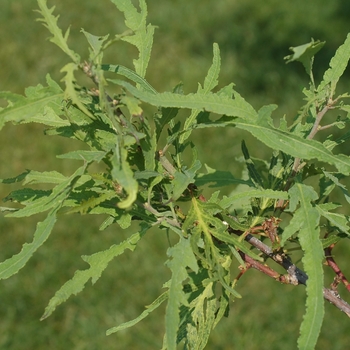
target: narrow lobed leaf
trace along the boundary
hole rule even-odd
[[[135,249],[138,242],[144,233],[140,233],[135,233],[123,242],[118,245],[112,245],[109,249],[87,256],[82,256],[83,260],[90,265],[89,269],[76,271],[73,278],[64,284],[55,294],[46,308],[41,320],[43,320],[50,316],[59,305],[67,300],[71,295],[75,295],[84,289],[86,283],[91,279],[93,284],[99,279],[102,273],[106,268],[111,260],[115,257],[123,253],[127,249],[132,251]]]

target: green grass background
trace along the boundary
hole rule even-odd
[[[147,78],[158,91],[169,90],[180,81],[184,82],[185,92],[196,91],[198,81],[202,82],[212,59],[212,42],[219,42],[222,58],[221,87],[233,81],[238,91],[257,108],[264,104],[275,103],[281,105],[276,117],[286,114],[291,119],[300,106],[302,96],[301,89],[308,83],[302,67],[297,64],[285,65],[282,58],[289,54],[288,47],[303,44],[313,38],[328,41],[315,63],[315,76],[319,79],[336,49],[344,40],[349,28],[350,3],[339,0],[326,3],[322,0],[283,2],[275,0],[258,1],[200,0],[148,0],[149,21],[158,26]],[[17,275],[0,283],[0,349],[22,350],[29,349],[161,349],[164,326],[164,307],[160,309],[134,328],[106,337],[106,329],[135,317],[161,293],[161,286],[170,276],[164,264],[168,242],[163,232],[156,231],[148,233],[132,255],[128,252],[114,260],[94,287],[89,283],[82,293],[63,304],[45,322],[38,321],[49,300],[60,286],[73,275],[74,271],[88,267],[79,256],[104,249],[125,239],[130,233],[112,227],[102,232],[97,229],[104,218],[84,216],[61,217],[50,238]],[[213,332],[207,349],[296,349],[299,327],[304,310],[305,291],[303,287],[294,287],[281,285],[251,270],[240,282],[238,289],[244,298],[232,304],[230,316],[221,322]],[[49,35],[45,28],[35,20],[39,15],[32,11],[37,8],[35,0],[18,1],[2,0],[0,15],[0,89],[23,93],[24,87],[44,83],[46,72],[57,80],[62,77],[58,70],[69,61],[61,51],[46,40]],[[26,169],[55,170],[70,174],[76,163],[56,159],[56,155],[73,149],[80,145],[53,137],[44,137],[42,126],[32,125],[13,126],[7,124],[0,136],[0,178],[12,177]],[[110,1],[51,0],[49,6],[56,5],[56,13],[61,15],[59,23],[64,30],[71,24],[70,45],[84,57],[88,57],[85,40],[80,31],[80,27],[96,35],[114,34],[124,31],[123,18]],[[269,157],[269,151],[243,133],[231,129],[199,131],[195,133],[200,159],[213,167],[240,175],[241,168],[234,158],[240,155],[240,139],[246,139],[252,155],[258,157]],[[19,251],[23,243],[31,241],[38,217],[18,220],[0,216],[0,261]],[[348,349],[350,320],[332,305],[326,304],[326,316],[317,349]],[[106,55],[106,63],[121,63],[130,67],[135,51],[124,43],[111,48]],[[0,194],[2,198],[8,194],[12,187],[0,185]],[[348,247],[334,251],[340,257],[348,257]],[[346,71],[343,88],[348,89],[349,75]],[[349,266],[341,266],[349,273]]]

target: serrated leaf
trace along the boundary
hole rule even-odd
[[[138,171],[134,173],[135,180],[136,179],[138,180],[143,179],[145,180],[148,179],[155,177],[159,177],[157,176],[163,177],[163,175],[155,171]]]
[[[302,259],[305,271],[308,276],[306,287],[307,296],[306,305],[306,311],[300,329],[300,336],[298,340],[299,349],[314,349],[319,335],[323,320],[324,314],[323,283],[323,271],[322,264],[324,257],[323,247],[319,236],[320,232],[319,223],[320,215],[317,209],[312,205],[312,201],[316,200],[318,196],[312,187],[302,184],[296,183],[289,191],[291,202],[292,211],[298,202],[300,206],[296,212],[298,215],[300,228],[298,236],[301,247],[304,251],[304,255]]]
[[[113,72],[121,75],[134,82],[140,86],[140,88],[150,93],[152,93],[156,94],[157,92],[147,81],[135,72],[132,70],[128,68],[121,65],[102,64],[101,67],[102,70],[107,71]],[[113,83],[114,83],[114,79],[106,79],[109,81]]]
[[[350,235],[348,223],[348,220],[345,215],[337,213],[333,213],[328,211],[327,204],[320,204],[322,205],[317,205],[316,208],[319,212],[319,214],[326,218],[330,223],[332,225],[336,227],[341,231],[339,232],[345,233],[348,235]]]
[[[279,199],[288,200],[289,197],[287,192],[282,191],[278,191],[267,189],[251,189],[253,190],[248,190],[230,195],[229,197],[225,197],[224,199],[220,201],[220,205],[224,208],[227,208],[234,204],[237,201],[239,201],[243,199],[260,198],[268,198],[277,200]]]
[[[100,231],[104,230],[111,225],[116,222],[117,222],[122,229],[126,229],[130,227],[131,226],[132,218],[132,214],[123,210],[116,208],[104,208],[108,210],[98,210],[98,214],[102,213],[106,213],[110,215],[100,226],[99,229]],[[91,215],[95,213],[93,209],[91,213]]]
[[[133,31],[134,35],[122,37],[121,39],[135,45],[139,51],[139,55],[138,59],[133,61],[136,73],[142,77],[146,76],[145,75],[149,60],[153,43],[154,26],[146,24],[147,12],[147,6],[145,0],[139,0],[140,12],[137,11],[136,7],[132,4],[131,0],[112,0],[112,1],[120,11],[124,13],[126,26]]]
[[[68,178],[67,177],[60,173],[56,171],[40,172],[31,170],[25,177],[23,183],[23,185],[30,184],[44,184],[42,183],[58,184],[66,180]]]
[[[43,124],[52,127],[58,127],[69,126],[70,122],[67,120],[61,118],[54,110],[54,109],[48,106],[45,106],[43,111],[42,113],[38,113],[29,119],[23,119],[22,124],[31,122]]]
[[[304,139],[298,136],[275,128],[270,124],[271,120],[265,114],[264,118],[257,118],[258,115],[251,105],[236,94],[234,100],[222,97],[211,93],[205,95],[196,94],[182,95],[165,92],[155,95],[140,91],[126,82],[120,81],[120,84],[129,90],[133,95],[146,102],[152,105],[164,107],[173,107],[180,108],[201,109],[220,114],[225,114],[228,116],[236,116],[240,118],[229,122],[237,127],[248,131],[257,138],[269,147],[275,150],[279,150],[294,157],[298,157],[304,159],[317,159],[336,166],[339,171],[345,174],[350,174],[350,157],[343,155],[335,155],[330,151],[321,143],[314,140]]]
[[[99,162],[105,157],[106,153],[107,152],[101,151],[77,150],[79,151],[74,151],[63,154],[57,156],[57,158],[64,159],[69,159],[82,160],[90,163],[94,161],[98,163]]]
[[[46,198],[53,192],[50,190],[38,190],[30,188],[25,188],[23,189],[15,190],[13,191],[7,196],[3,199],[4,202],[9,201],[17,202],[23,204],[27,205],[28,204],[43,197]]]
[[[195,306],[194,307],[191,313],[191,323],[187,323],[187,334],[186,341],[188,344],[188,348],[195,350],[200,350],[204,349],[208,341],[210,333],[214,325],[215,319],[215,314],[217,310],[217,301],[213,292],[213,282],[209,282],[201,294],[190,304]]]
[[[171,183],[171,187],[172,195],[171,200],[175,201],[180,197],[187,188],[189,184],[193,183],[194,181],[195,175],[197,171],[201,168],[201,163],[197,160],[193,165],[192,167],[187,170],[185,170],[182,172],[176,171],[171,175],[174,177]]]
[[[62,90],[57,83],[55,83],[47,74],[46,79],[48,85],[44,87],[40,84],[35,87],[27,88],[25,92],[25,96],[17,95],[5,92],[0,92],[0,98],[8,100],[9,104],[8,106],[0,110],[0,131],[7,121],[17,124],[33,122],[43,123],[47,125],[65,123],[67,122],[57,116],[61,111],[60,107],[64,96]],[[52,111],[55,115],[55,117],[49,117],[46,124],[45,115],[48,111]]]
[[[69,35],[69,27],[64,36],[61,30],[58,26],[57,23],[59,16],[53,16],[52,14],[55,9],[54,5],[50,10],[47,6],[47,0],[38,0],[38,3],[40,10],[37,11],[44,17],[36,20],[44,23],[44,25],[51,33],[53,35],[50,39],[51,43],[52,42],[62,49],[74,62],[78,64],[80,60],[79,55],[69,48],[67,42]]]
[[[106,335],[109,335],[117,332],[131,327],[135,325],[139,322],[143,320],[145,318],[152,312],[160,306],[164,301],[168,299],[168,291],[167,291],[162,294],[151,304],[136,318],[130,321],[124,323],[118,326],[111,328],[106,331]]]
[[[203,88],[200,88],[198,92],[207,93],[213,90],[218,84],[218,79],[220,71],[221,65],[220,51],[217,43],[213,43],[213,62],[205,78]]]
[[[27,262],[31,257],[36,250],[46,241],[50,234],[53,228],[56,221],[56,214],[60,207],[60,205],[58,205],[49,213],[44,221],[38,223],[33,239],[32,243],[26,243],[22,246],[22,250],[17,254],[14,255],[0,264],[0,279],[6,279],[15,274],[22,268],[24,267]]]
[[[231,99],[226,96],[212,93],[202,94],[195,93],[195,94],[182,95],[174,93],[167,92],[155,94],[151,94],[144,91],[139,90],[125,81],[114,81],[125,88],[135,96],[141,100],[154,106],[161,107],[187,108],[191,109],[204,110],[219,114],[224,114],[228,116],[237,116],[249,120],[256,120],[257,114],[253,107],[240,96],[239,94],[235,93],[235,99]]]
[[[26,171],[20,174],[13,178],[1,179],[0,178],[0,183],[9,184],[20,182],[24,180],[27,175],[31,172],[30,170],[26,170]]]
[[[30,201],[27,206],[14,212],[7,214],[8,217],[25,217],[49,210],[55,207],[59,204],[61,205],[68,196],[74,186],[77,182],[80,177],[84,174],[87,164],[77,169],[76,172],[64,181],[60,183],[46,196],[39,197],[38,199]]]
[[[213,45],[213,62],[205,78],[203,87],[199,86],[197,93],[200,94],[205,95],[217,86],[221,63],[219,46],[215,42]],[[185,119],[184,128],[185,132],[180,135],[179,142],[181,144],[190,136],[191,130],[196,123],[196,119],[201,111],[196,109],[191,112],[189,117]]]
[[[317,90],[320,92],[324,89],[326,85],[331,84],[331,95],[334,93],[337,82],[344,72],[348,64],[350,57],[350,34],[348,34],[344,43],[337,50],[334,56],[331,60],[329,65],[330,67],[324,74],[323,79],[319,85]]]
[[[78,212],[82,214],[85,214],[90,211],[88,210],[95,209],[94,213],[98,213],[98,211],[96,211],[96,207],[97,207],[102,203],[115,197],[116,197],[116,193],[114,191],[110,190],[105,193],[103,193],[96,197],[92,197],[86,200],[84,200],[73,208],[69,210],[66,214],[70,214]],[[105,212],[105,210],[102,211]]]
[[[167,350],[176,350],[177,331],[179,327],[180,320],[179,311],[181,305],[187,305],[188,303],[186,296],[183,290],[183,283],[188,277],[187,267],[191,268],[194,272],[198,273],[198,267],[196,259],[191,248],[190,241],[180,236],[180,241],[173,247],[169,248],[167,253],[170,259],[165,263],[170,269],[172,273],[172,277],[169,286],[169,298],[165,316],[166,324],[166,332]]]
[[[342,174],[350,174],[350,157],[342,154],[338,155],[335,155],[330,151],[321,143],[315,140],[304,139],[294,134],[288,133],[278,129],[266,123],[253,122],[240,119],[234,122],[235,127],[249,131],[254,136],[273,150],[279,150],[294,157],[296,157],[307,160],[308,159],[317,159],[319,160],[335,166]]]
[[[94,119],[94,117],[82,102],[81,97],[80,99],[78,95],[76,89],[74,73],[78,68],[78,65],[74,63],[67,63],[61,70],[62,73],[66,73],[62,81],[64,81],[66,86],[65,93],[65,99],[69,99],[74,104],[83,112],[88,116],[93,119]]]
[[[91,279],[93,285],[97,281],[110,262],[112,260],[117,256],[123,253],[127,249],[132,251],[135,249],[138,242],[144,234],[139,232],[134,234],[118,245],[112,245],[109,249],[95,253],[89,256],[82,256],[82,259],[90,265],[89,269],[76,271],[72,279],[66,282],[55,294],[46,308],[41,320],[45,319],[50,316],[59,305],[67,300],[71,295],[75,295],[84,289],[86,283]]]
[[[288,225],[284,230],[281,236],[281,246],[284,246],[285,242],[290,238],[296,233],[298,232],[303,222],[303,220],[302,222],[303,217],[302,213],[299,211],[297,211],[293,216]]]
[[[211,236],[215,237],[219,240],[234,246],[236,248],[242,250],[244,253],[259,261],[263,259],[253,252],[242,242],[237,238],[227,232],[227,224],[217,218],[214,215],[222,211],[221,207],[214,203],[206,202],[202,202],[194,198],[192,200],[192,204],[182,228],[185,232],[195,223],[194,231],[203,232],[208,241],[212,242]],[[240,297],[238,293],[234,292],[236,297]]]
[[[324,175],[334,183],[342,192],[344,196],[348,203],[350,203],[350,194],[347,189],[339,180],[340,177],[341,179],[341,175],[340,174],[336,174],[334,175],[328,172],[324,171]]]
[[[332,244],[336,244],[338,242],[343,238],[342,235],[334,234],[331,235],[323,239],[321,239],[322,244],[323,248],[324,249],[331,246]]]
[[[252,185],[251,181],[239,179],[234,177],[229,171],[223,171],[214,169],[205,164],[206,173],[199,173],[195,178],[195,184],[198,186],[202,186],[210,184],[209,187],[221,187],[233,184],[245,184],[249,186]]]

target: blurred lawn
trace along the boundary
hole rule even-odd
[[[297,64],[285,66],[283,56],[289,54],[287,47],[307,42],[312,38],[329,41],[316,66],[316,74],[324,70],[336,48],[342,43],[349,28],[348,23],[349,5],[343,1],[324,2],[319,0],[286,2],[269,0],[262,3],[251,0],[242,2],[225,0],[149,0],[149,20],[159,27],[156,31],[154,47],[148,74],[149,81],[160,91],[169,90],[180,81],[184,82],[186,92],[194,91],[203,79],[212,59],[212,42],[218,42],[221,48],[222,62],[221,86],[233,81],[241,94],[256,107],[270,103],[281,104],[279,116],[285,113],[292,117],[299,107],[302,88],[307,82],[304,72]],[[61,218],[50,238],[18,275],[0,283],[0,349],[160,349],[162,341],[164,308],[159,310],[134,328],[115,335],[105,336],[106,329],[136,316],[160,294],[162,285],[170,276],[163,264],[166,258],[167,240],[163,232],[156,231],[148,233],[133,254],[127,253],[116,259],[93,288],[89,283],[84,291],[58,308],[50,318],[42,322],[38,321],[52,295],[76,270],[88,267],[78,256],[104,249],[126,238],[131,232],[123,232],[114,227],[102,232],[97,229],[104,218],[97,217],[77,216]],[[304,289],[280,285],[252,271],[240,282],[239,292],[245,297],[232,304],[230,317],[219,324],[213,334],[207,349],[295,349],[304,306]],[[59,70],[68,60],[55,46],[45,40],[49,35],[45,28],[34,19],[39,15],[31,10],[37,8],[35,0],[18,1],[2,0],[0,15],[0,89],[22,93],[26,86],[44,83],[47,71],[58,81],[61,77]],[[55,159],[56,155],[73,149],[79,145],[59,138],[43,136],[43,127],[35,125],[13,126],[8,124],[2,131],[0,141],[0,178],[12,177],[26,169],[45,170],[58,170],[68,175],[77,164]],[[61,14],[59,23],[64,30],[71,24],[71,46],[84,57],[88,54],[80,27],[96,35],[114,34],[124,31],[123,18],[109,1],[77,1],[57,0],[55,14]],[[212,167],[230,171],[239,177],[241,168],[235,161],[235,157],[240,155],[240,140],[248,135],[231,129],[219,130],[206,130],[195,132],[200,159]],[[1,262],[20,250],[23,243],[31,241],[36,223],[32,218],[20,220],[0,218],[1,249],[0,256]],[[327,303],[325,321],[317,349],[345,350],[348,346],[349,319]],[[122,63],[129,66],[134,51],[125,44],[110,49],[106,57],[107,63]],[[248,144],[254,157],[268,157],[269,152],[248,137]],[[0,186],[0,196],[4,197],[10,191],[10,187]],[[340,256],[349,254],[347,247],[335,252]]]

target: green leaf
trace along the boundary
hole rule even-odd
[[[30,170],[26,170],[26,171],[13,178],[1,179],[0,178],[0,183],[9,184],[11,184],[23,181],[26,177],[31,171]]]
[[[49,195],[43,196],[29,202],[27,206],[14,212],[7,214],[8,217],[25,217],[49,210],[56,207],[59,203],[61,205],[68,196],[71,191],[76,184],[79,178],[84,174],[87,164],[86,164],[76,170],[76,172],[64,181],[60,182],[52,191]]]
[[[250,156],[249,152],[244,140],[242,140],[241,146],[243,155],[245,159],[246,166],[248,171],[248,173],[252,181],[255,185],[256,187],[260,187],[263,188],[263,180],[260,174],[257,170],[253,161]]]
[[[76,89],[74,73],[78,68],[78,65],[74,63],[67,63],[61,70],[61,72],[66,73],[66,74],[62,80],[63,81],[64,81],[66,86],[65,93],[65,99],[69,99],[74,104],[83,112],[88,116],[93,119],[95,118],[85,106],[83,103],[81,98],[79,97]]]
[[[186,340],[188,344],[188,349],[194,349],[199,350],[204,349],[208,341],[210,333],[214,326],[215,320],[215,314],[217,310],[217,301],[214,294],[213,289],[213,282],[209,282],[201,294],[191,303],[191,307],[194,303],[194,307],[191,313],[191,321],[187,325],[187,335]]]
[[[300,206],[296,212],[299,218],[299,241],[304,253],[302,260],[305,271],[308,276],[306,287],[307,296],[306,305],[306,311],[300,329],[300,336],[298,340],[299,349],[314,349],[320,332],[324,315],[323,282],[323,269],[322,264],[324,257],[323,247],[319,236],[320,232],[319,224],[320,216],[319,211],[313,206],[312,201],[316,200],[318,196],[312,187],[302,184],[296,183],[289,191],[291,199],[290,205],[292,210],[294,210],[298,202]]]
[[[54,109],[48,106],[45,106],[43,111],[42,113],[38,113],[29,119],[25,119],[21,121],[22,125],[24,123],[28,123],[30,122],[43,124],[52,127],[58,127],[69,126],[70,122],[67,120],[61,118],[54,110]]]
[[[317,205],[316,208],[319,212],[319,214],[326,218],[329,222],[332,225],[336,227],[341,231],[339,232],[345,233],[348,235],[350,235],[348,223],[348,220],[345,215],[342,214],[329,212],[328,209],[330,204],[326,202],[326,204]],[[330,209],[334,209],[333,205]]]
[[[12,191],[8,196],[6,196],[3,200],[4,202],[9,201],[17,202],[26,205],[33,201],[38,200],[38,199],[43,197],[45,198],[49,196],[52,192],[53,191],[47,190],[37,190],[29,188],[26,188],[22,189]]]
[[[318,87],[318,92],[321,92],[326,86],[326,85],[330,84],[331,90],[331,97],[335,90],[336,85],[339,79],[343,74],[348,64],[350,56],[350,34],[348,34],[344,43],[337,50],[334,56],[329,63],[330,67],[324,74],[323,79]]]
[[[81,31],[84,35],[89,43],[93,53],[93,55],[94,56],[90,57],[93,62],[99,54],[100,54],[104,46],[104,44],[108,39],[109,35],[103,36],[96,36],[91,34],[83,29],[81,29]]]
[[[261,110],[260,119],[253,107],[244,100],[239,95],[235,94],[235,99],[233,100],[209,93],[204,96],[199,94],[180,95],[166,92],[155,95],[140,91],[126,82],[120,81],[120,84],[129,90],[133,95],[146,102],[152,105],[164,107],[173,107],[180,108],[201,109],[220,114],[225,114],[228,116],[235,116],[240,117],[230,123],[241,129],[247,130],[254,136],[271,148],[275,150],[279,150],[287,154],[304,159],[317,159],[336,166],[339,171],[345,174],[350,174],[350,157],[343,155],[333,155],[324,145],[317,141],[313,140],[304,139],[296,135],[279,130],[270,125],[271,121],[265,110]]]
[[[127,160],[127,150],[123,148],[120,149],[120,154],[115,154],[111,159],[113,167],[111,173],[113,180],[116,180],[121,187],[126,191],[127,197],[122,201],[118,203],[118,207],[124,209],[129,208],[133,204],[136,199],[138,190],[138,184],[134,177],[133,172]]]
[[[121,96],[120,102],[126,106],[131,116],[141,116],[143,111],[139,105],[140,101],[135,98],[131,96],[123,96],[122,98]]]
[[[67,43],[69,35],[69,28],[63,36],[61,29],[58,27],[57,22],[59,16],[55,17],[52,14],[56,7],[52,7],[50,10],[47,6],[47,0],[38,0],[38,3],[40,10],[37,11],[44,17],[36,20],[44,23],[44,26],[50,31],[53,36],[49,40],[59,47],[77,64],[79,63],[80,59],[79,55],[69,48]]]
[[[168,126],[171,121],[172,120],[177,116],[179,109],[177,108],[162,108],[161,111],[161,117],[155,119],[156,125],[156,130],[157,140],[158,140],[163,129],[167,126]]]
[[[135,249],[138,242],[141,238],[144,232],[142,232],[134,234],[118,245],[112,245],[109,249],[95,253],[89,256],[82,256],[82,259],[90,265],[89,269],[76,271],[73,278],[65,283],[55,294],[46,308],[41,320],[43,320],[50,316],[59,305],[67,300],[71,295],[75,295],[84,289],[85,285],[91,277],[92,283],[93,284],[99,279],[102,273],[107,267],[111,260],[112,260],[117,256],[122,254],[127,249],[132,251]]]
[[[268,198],[277,200],[282,199],[287,201],[289,197],[287,192],[282,191],[278,191],[267,189],[266,190],[262,189],[253,189],[251,190],[247,190],[242,192],[236,193],[227,197],[220,201],[220,205],[224,208],[227,208],[234,204],[235,202],[240,201],[243,199],[260,198]]]
[[[134,82],[140,86],[140,88],[150,93],[152,93],[156,94],[157,92],[147,81],[135,72],[132,70],[121,65],[102,64],[101,67],[102,70],[107,71],[113,72],[121,75]],[[106,79],[109,81],[113,83],[114,83],[114,79]]]
[[[34,236],[32,243],[25,243],[19,253],[6,260],[0,264],[0,279],[6,279],[15,274],[22,268],[23,268],[28,261],[36,250],[46,241],[50,234],[53,228],[56,221],[56,215],[61,205],[58,205],[48,214],[44,221],[38,223]]]
[[[146,24],[147,14],[147,6],[145,0],[139,0],[140,9],[140,13],[132,3],[131,0],[111,0],[120,11],[124,13],[126,26],[131,29],[134,34],[135,35],[122,37],[121,39],[128,42],[137,47],[139,54],[138,59],[133,61],[136,73],[142,77],[144,77],[146,72],[151,53],[153,42],[154,26]]]
[[[160,306],[164,301],[168,299],[168,291],[166,291],[157,298],[151,305],[147,306],[146,310],[143,311],[139,316],[132,320],[124,323],[118,326],[111,328],[106,331],[106,335],[109,335],[117,332],[131,327],[135,325],[139,322],[143,320],[145,318],[152,312]]]
[[[83,150],[79,150],[77,151],[69,152],[64,154],[58,155],[57,158],[64,159],[69,159],[82,160],[90,163],[94,161],[98,163],[99,162],[105,157],[106,153],[107,152],[101,151],[93,151]]]
[[[170,269],[172,273],[172,277],[169,286],[169,298],[165,316],[166,324],[166,332],[167,350],[176,350],[177,331],[179,327],[180,318],[179,311],[181,305],[189,305],[185,294],[183,290],[183,283],[188,277],[187,267],[191,268],[194,272],[198,273],[198,267],[196,259],[191,248],[190,241],[180,236],[180,241],[173,247],[169,248],[167,253],[170,259],[165,263]]]
[[[344,196],[347,202],[350,203],[350,194],[347,189],[346,186],[339,181],[342,177],[342,175],[340,174],[332,174],[328,172],[324,171],[324,175],[331,181],[340,189]]]
[[[193,183],[194,181],[195,175],[197,171],[201,168],[201,163],[197,160],[193,165],[192,167],[187,170],[185,170],[182,172],[176,171],[172,174],[174,178],[173,179],[171,183],[171,187],[172,195],[171,200],[176,201],[180,197],[187,188],[189,184]]]
[[[136,174],[135,172],[135,178],[141,178],[141,176],[146,179],[147,178],[154,177],[160,175],[156,170],[156,159],[155,155],[157,150],[157,146],[156,133],[150,125],[148,119],[145,118],[144,121],[143,131],[146,135],[146,137],[140,140],[140,144],[142,152],[144,159],[144,164],[143,164],[145,171],[141,171]]]
[[[217,43],[213,43],[213,62],[205,78],[203,88],[199,87],[198,92],[203,92],[201,93],[205,94],[213,90],[218,84],[218,79],[220,71],[221,65],[220,51]]]
[[[301,226],[303,218],[303,214],[299,211],[297,211],[293,216],[288,225],[284,230],[281,237],[281,246],[285,246],[284,245],[288,239],[292,237],[294,234],[298,232]]]
[[[59,117],[58,114],[62,113],[61,108],[61,104],[64,96],[62,90],[57,83],[55,83],[47,74],[46,79],[48,86],[45,87],[40,84],[35,87],[30,87],[25,90],[25,96],[17,95],[6,92],[0,92],[0,98],[4,99],[8,101],[8,106],[0,110],[0,131],[7,121],[18,124],[33,122],[42,123],[49,126],[60,126],[67,125],[67,122]]]
[[[191,226],[195,224],[195,230],[191,233],[202,232],[209,245],[212,244],[212,235],[219,240],[235,247],[236,248],[241,250],[245,253],[258,261],[262,261],[262,258],[249,249],[246,245],[237,238],[227,232],[227,222],[226,224],[215,216],[214,215],[222,211],[221,207],[214,203],[206,202],[202,202],[194,198],[193,198],[191,207],[182,228],[186,232]],[[235,297],[240,297],[239,293],[234,292]],[[213,249],[213,246],[209,248]]]
[[[204,95],[199,93],[183,95],[167,92],[155,94],[151,94],[147,92],[139,90],[130,84],[124,81],[120,81],[114,80],[120,85],[127,89],[131,93],[138,98],[143,101],[157,107],[164,107],[185,108],[203,110],[219,114],[224,114],[228,116],[235,116],[240,117],[245,120],[255,121],[257,117],[257,113],[251,105],[242,98],[239,94],[235,93],[235,99],[231,99],[224,95],[220,95],[212,93],[208,93]]]
[[[235,126],[248,131],[267,146],[274,150],[279,150],[294,157],[296,157],[307,160],[308,159],[317,159],[335,166],[342,174],[350,174],[350,157],[341,154],[339,155],[335,155],[330,151],[321,143],[314,140],[304,139],[294,134],[288,133],[275,128],[267,123],[266,121],[258,122],[260,121],[250,121],[240,119],[234,122]]]
[[[313,59],[316,53],[324,46],[325,42],[315,41],[312,39],[309,43],[295,47],[290,47],[290,49],[294,53],[285,57],[286,63],[289,63],[295,61],[300,61],[303,65],[304,66],[306,71],[309,75],[311,74]]]
[[[84,200],[73,208],[69,210],[66,214],[70,214],[78,212],[82,214],[86,214],[87,213],[91,211],[89,210],[95,209],[94,213],[101,213],[105,211],[104,209],[103,209],[99,211],[95,208],[98,208],[101,203],[106,202],[106,201],[116,197],[116,195],[115,191],[109,190],[104,193],[100,194],[96,197],[95,195],[91,197],[86,200]]]
[[[206,95],[208,93],[217,86],[221,63],[219,47],[215,42],[213,45],[213,62],[210,68],[204,81],[204,88],[199,85],[197,93],[202,95]],[[194,109],[196,110],[192,110],[191,115],[185,120],[184,127],[185,132],[180,135],[179,142],[181,144],[190,136],[192,128],[196,123],[196,119],[201,110]]]
[[[230,185],[235,184],[245,184],[249,186],[252,185],[251,181],[244,180],[242,179],[236,178],[228,171],[223,171],[214,169],[205,164],[206,173],[198,173],[195,179],[195,184],[198,186],[202,186],[210,184],[209,187],[221,187]]]

